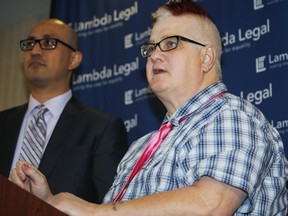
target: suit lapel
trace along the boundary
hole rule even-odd
[[[70,128],[72,127],[76,127],[78,122],[82,115],[79,115],[79,111],[81,106],[76,100],[72,98],[67,104],[64,109],[57,123],[49,141],[46,149],[44,153],[39,166],[39,169],[47,178],[55,165],[58,159],[61,155],[67,145],[74,140],[70,140],[71,135]]]

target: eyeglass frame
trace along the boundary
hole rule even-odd
[[[32,51],[36,44],[38,43],[41,49],[44,50],[53,50],[57,48],[57,44],[60,43],[75,52],[76,50],[77,52],[77,50],[68,44],[59,39],[55,38],[50,38],[49,36],[49,38],[33,39],[28,39],[30,38],[26,39],[20,40],[20,47],[22,51]],[[43,48],[41,44],[42,43],[40,42],[44,40],[54,40],[56,41],[55,46],[56,47],[50,48]],[[32,49],[26,49],[28,50],[23,49],[22,43],[26,41],[34,41],[34,47],[33,45]]]
[[[158,46],[161,52],[167,52],[176,49],[178,47],[179,41],[184,41],[188,42],[201,46],[205,47],[206,45],[202,43],[196,41],[185,37],[180,35],[173,35],[173,36],[169,36],[161,40],[157,43],[151,43],[151,42],[144,44],[140,47],[141,54],[143,58],[147,58],[151,56],[151,53],[155,51],[157,47]],[[169,39],[170,38],[174,38],[174,37],[178,40],[177,41],[176,45],[172,49],[164,50],[162,49],[160,44],[165,40]],[[150,54],[149,55],[145,55],[144,52],[144,46],[150,46],[148,45],[152,45],[154,46],[154,50],[150,52]]]

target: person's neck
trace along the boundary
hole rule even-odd
[[[71,89],[65,89],[67,90],[57,91],[52,92],[50,91],[38,91],[40,90],[36,91],[31,91],[31,95],[39,102],[42,104],[49,100],[65,93]]]
[[[218,82],[220,80],[218,76],[212,76],[205,79],[205,80],[199,88],[199,89],[193,91],[185,90],[186,94],[183,93],[176,95],[172,98],[171,93],[165,95],[168,97],[157,95],[158,99],[162,102],[166,109],[169,115],[170,116],[171,116],[185,103],[192,97],[193,97],[204,89],[213,84],[214,83]]]

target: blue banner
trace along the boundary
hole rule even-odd
[[[84,103],[101,110],[119,116],[124,120],[129,136],[129,143],[150,131],[159,127],[165,112],[164,107],[149,90],[145,73],[145,66],[146,60],[140,56],[140,46],[149,39],[151,28],[151,14],[167,0],[127,0],[123,1],[115,0],[96,1],[88,0],[62,0],[55,2],[55,17],[66,22],[77,31],[80,39],[81,50],[84,54],[82,64],[73,76],[72,89],[75,96]],[[288,20],[288,0],[254,0],[250,1],[228,0],[198,0],[197,2],[205,7],[211,15],[220,31],[223,43],[223,79],[231,92],[246,99],[260,108],[269,121],[274,125],[281,135],[288,155],[288,105],[287,101],[288,73],[288,30],[285,26],[284,20]]]

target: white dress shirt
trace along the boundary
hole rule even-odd
[[[49,111],[45,113],[45,114],[44,118],[47,125],[46,142],[45,141],[44,152],[50,139],[52,133],[64,108],[69,100],[71,99],[72,95],[72,93],[70,89],[69,91],[63,94],[53,98],[49,100],[44,103],[45,107],[48,108]],[[16,165],[16,163],[19,159],[20,153],[23,143],[25,132],[28,125],[31,120],[31,119],[35,114],[38,110],[34,108],[41,104],[38,101],[30,95],[28,106],[28,108],[24,117],[21,128],[17,143],[16,149],[14,155],[12,166],[13,169]]]

